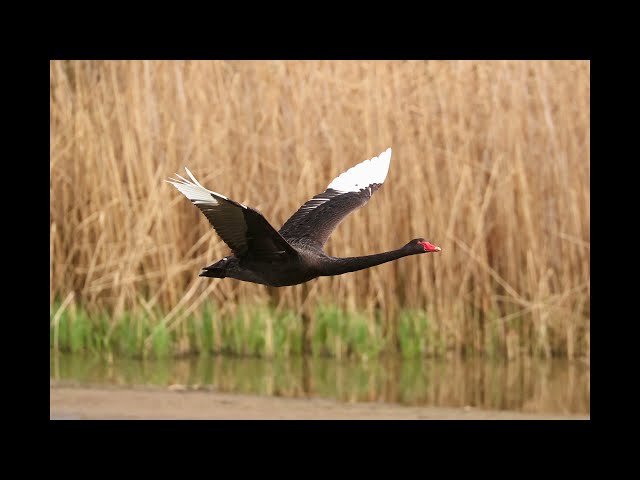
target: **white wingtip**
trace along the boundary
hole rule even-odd
[[[195,178],[188,168],[185,165],[185,170],[194,183],[198,186],[208,191],[210,191],[209,190],[202,186]],[[211,193],[213,193],[212,191]]]
[[[385,180],[389,169],[392,150],[393,149],[389,148],[377,156],[362,162],[349,169],[334,179],[327,187],[338,191],[347,192],[356,192],[373,184],[382,184]]]
[[[176,176],[181,180],[174,179],[164,180],[171,184],[193,202],[204,202],[216,204],[217,202],[214,196],[211,195],[216,193],[211,191],[204,187],[198,182],[186,166],[185,170],[192,181],[188,180],[176,173]]]

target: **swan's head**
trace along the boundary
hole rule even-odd
[[[423,238],[418,238],[412,240],[407,244],[405,248],[408,248],[415,253],[441,252],[441,248],[432,244]]]

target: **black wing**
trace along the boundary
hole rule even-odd
[[[206,217],[217,233],[232,250],[236,256],[268,256],[288,254],[292,255],[297,253],[291,246],[269,223],[258,211],[230,199],[222,195],[202,187],[193,176],[189,170],[185,168],[192,181],[186,179],[177,174],[180,180],[175,179],[167,180],[196,205]]]
[[[324,245],[335,228],[353,211],[365,205],[377,189],[383,184],[388,172],[391,155],[390,148],[377,157],[367,160],[353,167],[334,179],[323,193],[317,195],[305,203],[294,215],[289,218],[280,230],[280,234],[286,239],[301,241],[320,247]]]

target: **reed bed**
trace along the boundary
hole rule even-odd
[[[415,327],[419,352],[496,353],[511,358],[527,354],[574,357],[590,355],[590,63],[582,61],[50,61],[50,291],[52,342],[55,329],[85,311],[88,328],[114,335],[120,330],[145,332],[139,352],[151,351],[164,331],[173,351],[199,351],[188,331],[189,319],[216,322],[233,330],[238,322],[259,330],[265,339],[265,354],[274,353],[274,319],[290,315],[303,324],[312,349],[320,327],[319,309],[331,307],[366,326],[365,340],[399,352],[408,329]],[[322,191],[338,173],[392,146],[392,166],[385,184],[364,208],[354,213],[333,233],[326,250],[334,256],[356,256],[397,248],[419,235],[442,247],[442,253],[411,257],[360,272],[277,289],[235,281],[198,278],[199,269],[230,253],[204,217],[164,179],[187,166],[204,185],[259,210],[278,229],[305,200]],[[272,313],[257,321],[247,312],[261,309]],[[429,323],[429,339],[420,336],[420,321]]]

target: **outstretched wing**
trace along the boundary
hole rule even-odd
[[[232,250],[236,256],[267,256],[296,253],[289,243],[278,233],[260,213],[253,209],[230,199],[218,193],[208,190],[201,185],[186,167],[184,167],[191,181],[177,174],[178,179],[167,180],[195,204],[206,217],[217,233]]]
[[[280,229],[280,233],[285,239],[303,241],[320,247],[324,245],[335,228],[353,211],[365,205],[374,193],[384,182],[388,172],[392,150],[389,148],[378,156],[362,162],[343,173],[334,179],[323,193],[317,195],[305,203]]]

